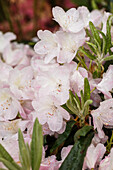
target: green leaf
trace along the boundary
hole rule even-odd
[[[83,90],[80,91],[81,97],[81,108],[83,108],[84,104],[84,97]]]
[[[88,69],[83,58],[78,55],[76,55],[77,60],[79,61],[86,70],[88,70]]]
[[[66,128],[65,132],[64,132],[58,136],[58,137],[51,149],[50,152],[51,153],[55,150],[67,139],[71,132],[73,125],[74,127],[75,122],[76,121],[72,120],[68,122],[67,123]]]
[[[84,102],[86,102],[89,98],[90,100],[90,87],[89,82],[87,78],[85,78],[84,81]]]
[[[89,26],[91,30],[94,40],[97,45],[99,50],[101,51],[101,39],[97,30],[92,22],[90,20],[89,25]]]
[[[81,1],[76,0],[72,0],[72,2],[80,6],[80,5],[89,7],[89,0],[79,0]]]
[[[98,9],[98,7],[95,1],[96,0],[91,0],[91,4],[93,9]]]
[[[79,139],[80,139],[81,136],[84,137],[92,130],[93,130],[93,126],[91,126],[85,125],[85,126],[78,130],[74,136],[74,140],[75,142]]]
[[[85,117],[87,114],[89,114],[89,105],[92,104],[93,101],[91,100],[87,100],[85,103],[83,109],[83,113]]]
[[[96,45],[90,42],[86,42],[90,48],[93,53],[96,54],[97,54],[98,49]]]
[[[110,15],[108,18],[106,26],[106,39],[107,47],[107,51],[109,51],[109,49],[110,49],[112,44],[111,43],[111,25],[113,17],[113,15]]]
[[[66,105],[66,104],[60,106],[68,112],[68,113],[73,114],[74,114]]]
[[[106,61],[113,60],[113,55],[109,56],[108,56],[103,59],[103,61]]]
[[[103,39],[102,52],[103,55],[106,54],[107,49],[106,51],[106,44],[107,46],[106,41],[106,37],[104,33],[102,31],[98,30],[98,32],[102,35]]]
[[[33,131],[31,145],[31,160],[32,170],[39,170],[40,165],[42,157],[43,140],[42,127],[39,123],[37,117],[34,124]]]
[[[14,165],[16,169],[17,167],[17,170],[21,169],[19,168],[21,167],[17,164],[16,163],[11,156],[1,144],[0,145],[0,158],[4,158],[3,159],[8,161],[13,164],[13,167]]]
[[[78,110],[77,105],[73,98],[75,97],[71,90],[70,89],[69,95],[69,99],[66,103],[66,105],[74,114],[78,115]]]
[[[91,54],[89,50],[84,48],[84,50],[81,46],[79,49],[80,53],[81,52],[89,58],[89,59],[94,60],[97,58],[95,56]]]
[[[30,158],[29,151],[28,151],[24,140],[23,135],[20,129],[19,128],[18,134],[19,144],[20,158],[20,159],[23,169],[30,169]]]
[[[5,158],[0,158],[0,162],[2,162],[8,169],[9,170],[18,170],[10,161],[3,159]]]
[[[94,133],[95,132],[91,131],[88,133],[86,134],[88,135],[82,136],[78,139],[76,141],[70,152],[64,161],[59,169],[60,170],[82,170],[84,159],[84,158],[86,154],[87,149],[91,142],[94,135]]]
[[[81,105],[80,100],[76,92],[75,95],[77,101],[79,105],[80,107]]]
[[[80,112],[81,108],[80,109],[80,105],[78,101],[74,96],[73,99],[75,102],[77,106],[78,111]]]

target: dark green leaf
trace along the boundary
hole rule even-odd
[[[31,145],[31,160],[32,170],[37,170],[39,169],[42,157],[43,140],[42,127],[39,123],[37,117],[34,124],[33,131]]]
[[[72,120],[68,122],[67,123],[65,132],[59,135],[59,136],[52,147],[50,151],[50,153],[51,153],[59,147],[68,137],[69,136],[73,126],[74,126],[75,122],[76,121]]]
[[[93,126],[91,126],[85,125],[85,126],[78,130],[75,135],[74,138],[75,143],[81,136],[85,137],[93,128]]]
[[[80,5],[89,7],[89,0],[78,0],[80,1],[76,0],[73,0],[71,1],[78,5],[80,6]]]
[[[80,139],[76,140],[76,141],[73,147],[68,155],[64,161],[59,169],[60,170],[82,170],[84,158],[86,154],[87,149],[91,142],[94,135],[94,133],[95,132],[91,131],[84,137],[85,136],[80,137]]]

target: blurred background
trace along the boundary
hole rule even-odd
[[[104,9],[107,11],[113,12],[113,0],[0,0],[0,31],[1,31],[5,32],[10,31],[14,32],[17,36],[18,41],[25,41],[29,40],[36,35],[37,30],[42,29],[42,30],[47,29],[54,32],[54,31],[58,29],[58,27],[57,23],[52,20],[52,13],[51,11],[53,6],[59,6],[63,8],[64,10],[68,10],[70,8],[74,7],[83,6],[81,5],[87,6],[90,11],[94,9]]]

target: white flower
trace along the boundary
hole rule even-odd
[[[106,128],[110,128],[113,127],[113,99],[110,99],[106,100],[100,103],[100,105],[98,109],[94,110],[93,109],[91,113],[93,117],[94,129],[96,129],[97,127],[98,135],[100,138],[104,138],[104,135],[105,137],[103,130],[102,131],[103,124]]]
[[[32,102],[32,104],[35,110],[35,112],[33,112],[33,116],[34,118],[38,117],[40,124],[44,125],[46,122],[48,125],[50,130],[56,132],[57,132],[62,129],[63,125],[63,119],[69,120],[70,117],[67,111],[66,111],[60,106],[58,101],[57,101],[55,97],[51,96],[43,96],[45,97],[40,97],[39,99]]]
[[[9,89],[7,88],[2,88],[4,89],[0,89],[0,118],[1,122],[3,120],[10,120],[14,119],[17,115],[19,111],[20,113],[20,115],[23,111],[22,108],[20,104],[11,93]]]
[[[66,13],[61,7],[56,6],[56,7],[53,8],[52,11],[54,18],[55,21],[59,23],[59,24],[63,29],[65,31],[69,31],[75,33],[76,33],[82,30],[84,26],[84,24],[82,20],[79,15],[79,11],[74,8],[69,9]]]
[[[15,96],[16,98],[20,100],[33,99],[34,95],[33,88],[32,90],[31,84],[33,77],[33,72],[31,66],[27,66],[29,67],[25,67],[21,70],[19,70],[16,68],[11,71],[10,70],[9,80],[10,88],[12,92]]]
[[[28,121],[27,120],[23,121],[20,119],[16,119],[18,120],[6,121],[0,121],[0,138],[3,139],[10,138],[14,135],[18,133],[18,129],[20,128],[22,132],[23,131],[26,129]]]
[[[57,57],[57,62],[60,63],[70,63],[72,61],[76,54],[79,47],[83,45],[85,41],[85,36],[86,34],[84,30],[80,31],[80,32],[75,34],[73,33],[66,32],[60,31],[56,32],[57,38],[58,36],[58,40],[60,47],[60,52],[58,56]]]
[[[89,146],[85,157],[84,162],[83,168],[84,170],[88,168],[91,168],[89,169],[94,168],[95,168],[96,163],[99,164],[99,163],[104,155],[104,154],[106,150],[106,148],[103,144],[99,143],[96,147],[92,144]]]
[[[44,31],[40,30],[38,32],[38,36],[40,40],[41,41],[38,41],[34,47],[34,49],[37,54],[44,55],[45,59],[44,58],[45,63],[49,63],[53,58],[58,56],[59,54],[59,46],[58,44],[56,35],[47,30]]]
[[[14,33],[10,32],[8,32],[4,34],[0,31],[0,52],[2,53],[7,46],[8,44],[9,46],[10,41],[15,40],[16,39],[16,35]]]
[[[53,68],[48,71],[44,72],[41,72],[37,77],[35,82],[34,83],[38,88],[39,86],[39,97],[47,95],[52,95],[56,97],[57,99],[58,101],[59,99],[60,104],[65,104],[69,97],[69,87],[70,89],[69,80],[69,72],[68,68],[67,68],[64,66],[60,66],[58,67]]]

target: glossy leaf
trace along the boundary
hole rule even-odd
[[[67,123],[65,132],[59,135],[59,136],[52,147],[50,151],[50,153],[51,153],[59,147],[69,136],[71,132],[73,125],[74,127],[75,122],[76,121],[72,120],[68,122]]]
[[[85,126],[78,130],[75,135],[74,138],[75,143],[81,136],[85,137],[87,134],[88,133],[93,129],[93,126],[91,126],[85,125]]]
[[[70,152],[64,161],[59,169],[60,170],[67,170],[65,169],[72,170],[82,170],[84,159],[84,158],[86,154],[87,149],[91,142],[94,135],[94,133],[95,132],[91,131],[85,136],[82,136],[78,139],[76,141]]]

